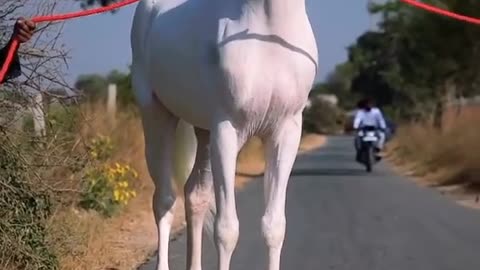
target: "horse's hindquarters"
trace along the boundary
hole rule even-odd
[[[221,83],[223,87],[217,88],[216,96],[221,97],[225,107],[233,118],[246,122],[245,124],[263,129],[272,128],[279,119],[295,115],[304,108],[316,73],[316,64],[312,56],[305,52],[299,53],[290,49],[279,43],[268,40],[264,40],[255,36],[247,37],[227,44],[219,50],[220,57],[219,72],[222,79]]]

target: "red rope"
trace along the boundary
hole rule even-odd
[[[45,22],[49,22],[65,20],[76,18],[83,17],[95,14],[103,13],[109,11],[128,5],[132,4],[140,0],[125,0],[123,1],[106,6],[97,8],[64,14],[41,16],[32,18],[31,20],[36,23]],[[9,49],[6,59],[0,71],[0,82],[3,82],[15,54],[19,47],[19,41],[14,37],[11,43]]]
[[[399,0],[401,1],[412,6],[434,13],[448,17],[462,21],[474,24],[480,24],[480,19],[475,18],[462,15],[451,12],[446,10],[423,3],[419,1],[413,0]]]

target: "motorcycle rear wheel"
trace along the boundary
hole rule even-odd
[[[367,150],[365,154],[366,154],[365,164],[367,173],[368,172],[372,172],[373,168],[374,160],[375,158],[373,146],[372,148],[371,146],[366,149]]]

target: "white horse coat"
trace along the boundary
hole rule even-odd
[[[147,163],[156,188],[154,199],[154,210],[159,232],[158,269],[168,270],[168,237],[173,217],[172,208],[176,196],[169,179],[174,175],[181,185],[188,179],[185,190],[188,231],[188,270],[201,270],[201,232],[204,219],[212,200],[214,189],[217,211],[214,229],[219,258],[219,270],[227,270],[238,238],[238,219],[236,215],[234,193],[235,163],[238,152],[248,138],[256,134],[265,141],[267,164],[265,179],[266,212],[262,220],[262,227],[269,252],[269,270],[278,270],[285,229],[285,194],[289,176],[298,148],[301,131],[302,114],[317,71],[317,51],[316,42],[305,9],[305,0],[141,0],[137,7],[131,33],[133,85],[142,115],[145,134]]]

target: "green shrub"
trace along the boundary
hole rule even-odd
[[[36,190],[33,185],[29,182],[25,167],[20,156],[13,146],[12,148],[5,138],[0,139],[0,241],[0,269],[50,270],[58,268],[58,263],[56,258],[49,250],[46,239],[46,234],[45,223],[51,214],[51,205],[49,195],[45,192]]]
[[[304,111],[304,130],[308,132],[312,132],[316,133],[327,134],[335,133],[341,130],[343,122],[345,121],[345,117],[342,111],[338,107],[334,106],[327,102],[320,100],[313,100],[310,108]]]
[[[78,128],[79,116],[79,110],[77,107],[69,106],[57,105],[49,106],[47,117],[48,124],[53,132],[58,131],[67,132],[71,132],[73,136]]]
[[[82,196],[80,204],[84,209],[92,209],[106,216],[111,216],[116,213],[124,205],[128,204],[129,201],[136,196],[136,192],[131,188],[132,184],[130,183],[138,177],[137,172],[127,165],[121,165],[117,162],[114,166],[101,166],[93,168],[86,173],[84,180],[84,187],[82,191]]]
[[[109,137],[99,136],[93,139],[88,147],[91,158],[94,160],[87,171],[83,179],[83,183],[80,206],[85,209],[92,209],[106,216],[111,216],[117,212],[122,206],[128,204],[129,201],[136,196],[136,192],[131,188],[132,182],[138,179],[138,173],[128,165],[117,163],[113,165],[106,165],[109,158],[113,150],[113,146]]]
[[[46,118],[47,130],[51,133],[59,132],[60,131],[65,132],[65,134],[76,135],[75,131],[78,129],[78,123],[80,119],[80,113],[78,108],[70,106],[65,106],[57,104],[49,106],[48,110],[46,114]],[[26,114],[23,119],[23,130],[29,133],[33,133],[34,129],[33,116],[30,114]]]
[[[111,140],[110,137],[105,136],[101,135],[98,135],[97,138],[92,139],[87,147],[88,150],[91,158],[94,160],[101,161],[106,161],[112,155],[113,149],[113,145]]]

